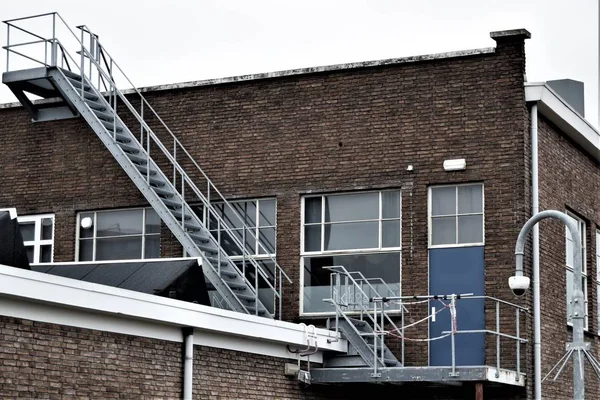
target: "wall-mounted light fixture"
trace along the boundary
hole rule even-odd
[[[456,171],[465,170],[466,168],[466,159],[462,158],[464,159],[454,159],[446,160],[443,162],[443,166],[445,171]]]

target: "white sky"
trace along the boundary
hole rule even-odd
[[[71,26],[85,24],[98,34],[102,43],[138,87],[296,68],[381,59],[494,46],[495,42],[489,36],[490,31],[521,28],[527,28],[533,36],[526,43],[528,81],[540,81],[567,78],[583,81],[585,85],[586,118],[598,127],[598,57],[598,0],[386,0],[296,0],[229,0],[165,1],[153,0],[85,2],[80,0],[27,0],[9,1],[3,0],[0,6],[0,19],[8,19],[57,10]],[[3,84],[0,88],[0,103],[17,101]],[[6,64],[6,51],[1,51],[0,63],[3,72]],[[6,28],[0,29],[0,43],[6,45]]]

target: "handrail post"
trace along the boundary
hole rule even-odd
[[[259,274],[257,268],[258,268],[257,265],[254,266],[255,270],[255,315],[258,315],[258,298],[259,280],[258,278]]]
[[[177,152],[176,141],[174,138],[173,149],[173,157],[174,161],[173,166],[173,184],[174,186],[176,185],[176,181],[177,163]]]
[[[450,320],[451,328],[451,360],[452,368],[450,376],[455,377],[457,376],[456,369],[456,363],[455,340],[455,332],[454,325],[455,317],[452,313]],[[452,294],[451,299],[451,310],[453,314],[455,311],[455,294]]]
[[[279,287],[279,318],[281,321],[282,317],[282,305],[283,299],[282,301],[283,296],[282,287],[282,278],[283,280],[282,272],[283,271],[279,270],[279,283],[278,281]]]
[[[52,32],[51,53],[51,66],[56,66],[57,64],[57,40],[55,30],[55,15],[57,14],[53,14],[52,28]]]
[[[500,303],[496,301],[496,356],[496,371],[495,375],[497,379],[498,378],[500,374]]]
[[[401,343],[401,363],[403,367],[405,364],[405,339],[404,341],[405,334],[405,330],[404,325],[405,327],[404,305],[402,304],[402,300],[400,300],[401,318],[402,327],[401,328],[401,334],[402,338]]]
[[[382,299],[381,304],[381,318],[380,333],[381,341],[380,346],[381,358],[382,366],[386,367],[385,366],[384,357],[384,344],[385,340],[384,319],[385,314],[384,309],[384,303]]]
[[[517,373],[515,378],[517,382],[520,378],[520,344],[521,346],[520,337],[520,312],[519,308],[516,308],[516,337],[518,338],[516,341],[516,363]]]
[[[7,55],[6,62],[6,69],[7,73],[9,71],[9,67],[10,45],[10,24],[7,24],[7,46],[6,51]]]
[[[377,303],[375,300],[373,303],[373,312],[375,323],[373,327],[373,365],[374,369],[373,376],[377,376],[378,370],[377,349],[377,332],[376,334],[377,325],[376,320],[377,322]]]

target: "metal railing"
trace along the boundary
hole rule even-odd
[[[331,275],[330,291],[331,297],[323,300],[334,305],[335,310],[336,334],[339,319],[343,318],[352,326],[350,316],[359,315],[360,319],[370,323],[373,329],[374,353],[380,352],[380,355],[374,354],[374,360],[382,359],[387,337],[397,337],[401,342],[401,365],[405,365],[406,343],[427,342],[446,338],[450,338],[451,369],[450,376],[457,376],[456,350],[455,341],[456,335],[490,335],[495,340],[494,359],[497,378],[500,373],[500,369],[508,363],[508,367],[516,370],[516,380],[520,379],[521,371],[521,345],[529,342],[521,334],[522,321],[521,314],[528,312],[527,308],[490,296],[475,296],[471,294],[428,295],[422,296],[367,296],[361,286],[364,276],[359,279],[352,278],[358,273],[349,272],[342,266],[324,267],[333,271]],[[451,315],[449,329],[441,332],[442,336],[434,338],[407,338],[405,334],[407,329],[423,323],[427,333],[428,323],[434,314],[430,314],[418,321],[407,324],[404,317],[408,306],[423,304],[427,307],[427,314],[431,300],[445,301],[447,306],[437,312],[448,309]],[[457,302],[483,301],[484,310],[494,310],[494,329],[457,329],[460,318],[456,311]],[[501,339],[514,341],[514,359],[507,360],[508,356],[503,357]],[[397,304],[400,314],[389,315],[390,310],[396,310],[391,304]],[[375,361],[373,374],[377,374],[378,365]],[[501,306],[510,309],[501,314]],[[393,318],[400,319],[398,324]],[[503,328],[509,332],[502,331]]]
[[[129,113],[124,117],[138,122],[140,129],[140,137],[138,141],[145,150],[147,160],[146,181],[150,184],[150,167],[151,151],[155,152],[173,167],[172,183],[175,188],[179,187],[181,218],[181,225],[183,229],[186,217],[200,217],[193,215],[185,199],[190,196],[189,189],[195,201],[199,201],[207,212],[209,218],[217,222],[217,232],[213,236],[221,248],[218,255],[216,270],[220,274],[223,244],[221,236],[226,232],[230,243],[233,243],[242,257],[242,265],[241,276],[253,291],[258,301],[259,277],[272,290],[278,303],[279,319],[282,315],[282,302],[283,280],[293,283],[271,253],[259,240],[243,218],[217,188],[164,121],[127,76],[113,58],[100,43],[99,38],[86,25],[78,26],[80,37],[72,30],[58,13],[54,12],[4,21],[7,26],[7,45],[3,47],[7,52],[6,70],[10,71],[11,54],[20,56],[39,65],[47,67],[59,67],[78,74],[81,78],[81,88],[73,87],[84,97],[84,86],[90,85],[103,94],[113,110],[112,134],[116,142],[118,124],[126,125],[117,113],[120,103]],[[51,37],[45,37],[17,25],[17,22],[40,18],[51,18]],[[65,28],[75,41],[80,60],[76,61],[57,37],[56,32],[59,27]],[[246,247],[246,239],[255,240],[259,247],[260,256],[273,264],[273,272],[265,270],[255,258],[258,254],[250,253]],[[229,211],[230,216],[238,221],[243,228],[232,228],[212,204],[217,202]],[[14,50],[44,42],[43,54],[36,57]],[[37,40],[15,43],[11,43],[11,29],[31,36]],[[204,182],[198,186],[181,164],[191,167],[196,179],[201,178]],[[254,282],[250,282],[246,274],[246,264],[254,268]],[[166,146],[156,133],[159,129],[163,131],[163,136],[172,143],[172,149]],[[127,95],[116,86],[118,78],[129,87]],[[133,99],[139,102],[139,112],[132,103]],[[149,124],[149,120],[155,121],[153,128]],[[255,314],[259,311],[256,305]]]

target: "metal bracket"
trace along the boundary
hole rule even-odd
[[[589,351],[591,348],[591,344],[588,342],[584,342],[583,346],[579,344],[576,344],[572,342],[564,344],[567,351],[572,350],[585,350]]]
[[[373,378],[379,378],[381,377],[381,373],[372,373],[369,375]]]

